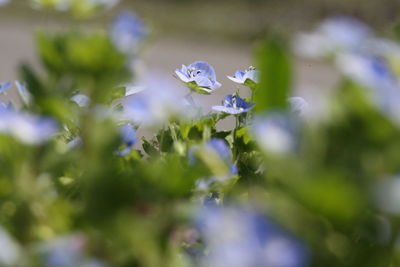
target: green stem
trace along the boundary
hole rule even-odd
[[[236,142],[236,137],[237,131],[239,127],[240,123],[239,122],[239,115],[235,115],[235,127],[233,131],[233,156],[235,160],[236,160],[238,152],[237,145],[235,144]]]
[[[195,107],[196,107],[196,104],[192,96],[193,91],[190,91],[187,95],[186,94],[184,98],[189,102],[189,103]]]

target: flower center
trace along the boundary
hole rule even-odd
[[[194,68],[190,68],[189,70],[188,68],[188,73],[189,77],[193,78],[199,75],[202,71],[200,70],[198,70]]]

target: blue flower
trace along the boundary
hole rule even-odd
[[[190,164],[195,164],[197,160],[195,153],[198,150],[205,151],[207,155],[212,154],[216,156],[221,160],[225,162],[229,162],[232,160],[232,156],[231,151],[229,147],[226,142],[222,139],[216,138],[212,138],[207,142],[203,145],[198,145],[191,147],[191,148],[188,152],[188,159]]]
[[[339,69],[342,73],[364,87],[369,98],[373,104],[377,106],[377,108],[395,122],[400,124],[400,104],[400,87],[398,79],[384,58],[378,58],[373,56],[355,53],[345,53],[338,56],[336,62]]]
[[[70,266],[76,266],[84,260],[84,249],[86,241],[83,236],[76,235],[71,236],[61,237],[57,238],[42,244],[40,244],[39,250],[42,254],[44,259],[45,266],[53,266],[57,267]]]
[[[231,150],[230,149],[224,140],[217,138],[211,138],[206,144],[206,146],[212,149],[217,152],[220,157],[225,160],[230,160],[232,156],[231,154]]]
[[[22,256],[22,251],[20,246],[19,245],[9,233],[1,226],[0,227],[0,265],[3,266],[17,266],[21,264],[20,260]]]
[[[299,240],[276,223],[249,208],[229,207],[223,207],[214,205],[210,205],[199,210],[196,222],[198,227],[207,247],[208,253],[200,259],[203,266],[211,267],[224,266],[249,267],[253,266],[284,267],[298,267],[307,266],[309,256],[308,248]]]
[[[73,96],[72,95],[71,100],[81,107],[86,107],[90,104],[91,100],[89,97],[83,94],[77,94]]]
[[[228,182],[232,180],[232,178],[238,174],[237,166],[233,163],[231,150],[227,144],[223,139],[213,138],[207,142],[203,145],[198,146],[194,146],[189,149],[188,156],[188,160],[190,164],[196,164],[199,160],[209,166],[213,176],[207,177],[202,177],[196,181],[196,189],[200,191],[207,191],[212,184],[223,184]]]
[[[103,262],[98,259],[90,257],[86,252],[87,248],[87,239],[83,236],[78,234],[74,234],[69,236],[60,236],[45,242],[39,243],[35,250],[41,257],[43,262],[43,266],[48,267],[56,267],[79,266],[103,267],[108,266]]]
[[[228,95],[224,98],[222,102],[222,106],[213,106],[212,109],[216,111],[228,113],[233,115],[240,114],[246,112],[247,112],[252,109],[255,105],[255,103],[251,102],[247,102],[238,96],[231,94],[233,95]]]
[[[316,31],[309,33],[304,33],[299,35],[295,43],[295,49],[299,54],[307,57],[316,58],[332,55],[339,51],[352,52],[360,52],[365,49],[372,36],[370,29],[363,23],[351,17],[338,16],[327,20],[320,25]]]
[[[255,118],[254,123],[252,129],[253,134],[256,140],[262,149],[267,152],[278,155],[284,155],[295,151],[298,142],[297,137],[297,126],[295,122],[294,118],[287,114],[281,113],[271,113],[264,116],[259,117]]]
[[[216,76],[214,68],[206,62],[200,61],[196,61],[188,66],[182,65],[182,69],[176,69],[175,73],[178,77],[180,79],[187,84],[190,89],[196,92],[203,94],[208,94],[222,86],[216,79]]]
[[[135,13],[129,12],[124,12],[119,15],[114,21],[111,27],[111,38],[114,44],[121,52],[129,54],[136,53],[146,36],[148,31],[141,19],[138,18]]]
[[[134,146],[136,142],[136,133],[133,127],[129,125],[124,125],[119,128],[119,130],[123,144],[124,148],[116,153],[116,154],[120,156],[124,156],[128,155],[132,151]]]
[[[45,117],[40,117],[32,114],[19,112],[13,110],[7,109],[0,109],[0,132],[11,136],[17,139],[21,142],[27,144],[40,144],[48,140],[54,136],[58,129],[57,124],[53,119]]]
[[[357,49],[360,44],[364,41],[370,36],[371,32],[370,28],[362,22],[352,17],[338,16],[339,17],[330,18],[320,25],[318,31],[325,36],[335,45],[340,48],[349,49]]]
[[[83,143],[83,141],[81,137],[79,136],[77,137],[76,137],[69,141],[67,144],[68,149],[72,149],[76,147],[81,146]]]
[[[163,124],[171,117],[185,117],[189,115],[184,104],[184,100],[177,92],[176,88],[171,84],[170,80],[166,79],[163,75],[153,75],[144,77],[141,83],[143,90],[128,96],[122,100],[123,110],[120,114],[120,119],[126,121],[146,127],[157,127]]]
[[[226,76],[231,80],[239,84],[245,84],[249,82],[258,83],[259,81],[259,71],[258,71],[253,67],[249,67],[249,69],[244,71],[236,71],[234,76]]]
[[[290,97],[288,100],[292,112],[301,116],[306,115],[309,109],[309,106],[308,102],[301,97]]]
[[[0,94],[3,94],[11,87],[12,83],[7,81],[8,82],[1,82],[0,85]]]

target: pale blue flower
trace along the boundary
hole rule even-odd
[[[68,148],[71,149],[75,148],[76,147],[81,146],[83,142],[82,138],[78,136],[79,137],[76,137],[71,140],[67,143]]]
[[[213,176],[204,178],[204,177],[197,179],[195,183],[196,190],[206,192],[204,191],[209,191],[212,185],[216,185],[220,184],[220,185],[230,181],[233,178],[238,175],[238,171],[237,167],[235,163],[232,163],[229,168],[229,172],[227,174],[220,176]],[[204,201],[206,205],[207,199],[206,197]]]
[[[41,117],[31,114],[22,112],[18,112],[13,110],[7,109],[0,109],[0,132],[11,136],[15,138],[21,142],[27,144],[40,144],[48,140],[54,136],[58,129],[57,124],[53,119],[45,117]]]
[[[386,115],[397,123],[400,123],[400,84],[398,79],[392,71],[385,59],[363,54],[349,53],[343,53],[337,57],[336,63],[339,69],[343,74],[362,86],[366,89],[367,95],[373,104],[374,104]]]
[[[132,122],[132,123],[147,127],[153,127],[161,125],[167,121],[170,117],[186,117],[189,115],[185,106],[184,99],[179,95],[173,84],[162,75],[153,75],[146,77],[140,82],[144,89],[139,92],[129,96],[122,100],[123,110],[120,114],[120,120]]]
[[[111,29],[110,35],[112,40],[114,44],[121,52],[129,54],[136,53],[148,33],[148,31],[142,20],[138,17],[132,12],[125,12],[120,14],[119,14],[112,24]]]
[[[375,57],[368,55],[357,53],[343,53],[339,54],[336,60],[336,64],[339,70],[345,75],[364,86],[369,88],[378,89],[398,86],[396,78],[391,71],[387,63],[384,59]]]
[[[212,108],[213,110],[230,114],[235,115],[247,112],[252,109],[255,105],[255,103],[251,102],[247,102],[238,96],[233,94],[229,95],[228,95],[223,99],[222,104],[222,106],[213,106]]]
[[[9,90],[12,84],[12,83],[7,81],[5,82],[0,82],[0,95],[5,93],[5,92]]]
[[[73,236],[60,237],[42,244],[40,249],[44,257],[44,262],[45,266],[58,267],[77,266],[83,261],[84,257],[83,251],[85,244],[85,239],[81,236],[75,235]]]
[[[41,256],[44,266],[49,267],[70,267],[74,266],[87,267],[106,267],[107,265],[101,261],[95,258],[88,256],[85,252],[87,244],[86,238],[81,235],[76,234],[68,236],[62,236],[39,244],[36,249],[37,253]]]
[[[188,154],[189,163],[191,164],[195,164],[197,160],[196,156],[195,155],[195,151],[199,149],[201,150],[205,150],[209,153],[212,153],[216,155],[220,159],[226,162],[231,162],[232,158],[231,150],[230,149],[226,142],[222,139],[216,138],[212,138],[204,144],[202,145],[196,145],[194,146],[189,149]]]
[[[280,155],[284,155],[295,151],[298,142],[297,139],[297,126],[294,119],[289,114],[280,113],[274,112],[276,113],[271,113],[255,118],[252,128],[253,134],[257,142],[263,150],[269,153]]]
[[[1,100],[0,103],[0,113],[1,111],[1,110],[10,108],[11,106],[10,102]]]
[[[205,145],[217,152],[220,157],[225,160],[230,160],[232,156],[231,151],[229,147],[225,141],[221,139],[217,138],[211,138]]]
[[[123,144],[123,148],[119,151],[116,154],[120,156],[125,156],[131,153],[136,142],[136,133],[133,127],[129,125],[124,125],[119,128],[119,133],[120,133]]]
[[[335,53],[340,51],[351,52],[359,52],[365,50],[365,45],[372,36],[370,29],[365,24],[354,18],[341,16],[329,19],[325,21],[318,27],[316,31],[309,33],[302,33],[296,38],[295,45],[295,49],[300,55],[315,58],[333,55]]]
[[[326,36],[329,40],[339,47],[347,49],[356,49],[361,46],[363,41],[364,41],[371,36],[371,30],[367,25],[360,21],[352,17],[343,16],[339,16],[327,20],[321,24],[318,30],[322,34]]]
[[[283,229],[282,227],[258,213],[248,208],[226,207],[212,205],[201,209],[197,215],[196,222],[206,246],[208,252],[201,260],[201,266],[214,267],[224,266],[237,267],[298,267],[307,266],[309,257],[308,252],[308,248],[300,241]]]
[[[90,104],[91,100],[87,95],[81,94],[77,94],[73,96],[72,95],[71,100],[81,107],[86,107]]]
[[[226,142],[222,139],[216,138],[212,138],[207,142],[203,145],[199,145],[191,147],[188,152],[188,159],[189,163],[193,165],[197,163],[199,159],[196,153],[201,152],[208,157],[212,158],[213,161],[218,161],[227,170],[210,177],[205,177],[199,178],[196,182],[196,189],[200,191],[207,191],[212,184],[219,184],[227,182],[239,173],[236,166],[233,162],[231,150]]]
[[[309,110],[309,106],[308,102],[301,97],[290,97],[288,100],[292,112],[301,116],[302,116],[306,115]]]
[[[22,251],[20,246],[19,245],[11,235],[1,226],[0,227],[0,265],[3,266],[18,266],[18,263],[21,257]]]
[[[258,71],[253,67],[248,67],[250,68],[244,71],[236,71],[234,76],[227,76],[229,79],[236,83],[241,84],[246,84],[246,82],[251,81],[249,82],[258,83],[259,81],[259,71]]]
[[[202,61],[196,61],[188,66],[182,65],[182,69],[176,69],[175,73],[178,77],[180,79],[189,86],[190,89],[196,92],[204,94],[208,94],[222,86],[216,79],[216,76],[214,68],[206,62]]]

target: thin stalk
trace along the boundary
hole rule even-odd
[[[194,106],[195,108],[196,106],[196,104],[192,96],[193,92],[194,91],[191,91],[186,95],[184,97],[189,103],[190,104]]]

